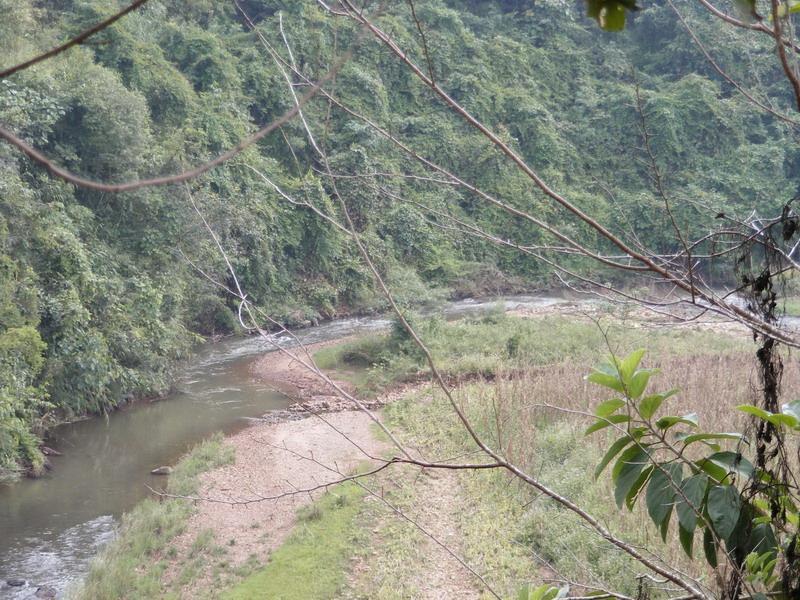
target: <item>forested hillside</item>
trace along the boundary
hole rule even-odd
[[[128,399],[156,394],[169,387],[172,367],[204,336],[235,332],[237,306],[212,280],[232,285],[221,256],[192,205],[192,199],[220,238],[248,295],[278,320],[291,324],[382,306],[370,275],[345,236],[301,204],[307,200],[335,215],[339,209],[297,119],[231,161],[185,186],[156,187],[114,195],[78,189],[53,178],[5,144],[0,144],[0,476],[12,475],[20,461],[35,471],[42,467],[36,434],[58,419],[108,411]],[[678,223],[694,235],[705,230],[718,212],[777,211],[794,194],[799,155],[791,132],[775,118],[755,109],[713,69],[669,7],[653,1],[633,16],[625,33],[606,34],[585,16],[584,2],[419,0],[417,10],[426,30],[432,70],[442,87],[503,135],[543,176],[591,214],[629,228],[651,247],[667,253],[677,245],[674,232],[663,227],[662,207],[643,156],[635,89],[638,85],[655,156],[668,179]],[[152,1],[78,48],[0,81],[0,121],[63,167],[109,183],[170,173],[215,157],[293,105],[285,80],[232,1]],[[552,243],[550,238],[454,189],[418,179],[348,177],[337,182],[355,224],[392,289],[408,304],[437,290],[467,293],[506,278],[533,286],[547,279],[548,266],[442,226],[428,207],[529,245]],[[485,140],[443,108],[387,52],[365,39],[328,88],[344,103],[399,136],[415,150],[506,201],[546,216],[576,239],[594,235],[560,214]],[[315,2],[252,0],[240,4],[281,53],[278,12],[300,69],[312,80],[324,74],[356,37],[352,24],[325,17]],[[9,66],[66,39],[116,10],[117,3],[90,1],[43,2],[0,0],[0,66]],[[335,171],[344,176],[417,172],[415,166],[374,130],[318,97],[308,107]],[[769,45],[738,34],[684,2],[678,4],[715,56],[732,75],[781,107],[790,107],[790,96]],[[423,61],[419,33],[405,3],[396,1],[382,18],[394,37]],[[302,203],[288,202],[258,172]],[[397,197],[379,193],[377,185],[389,188]]]

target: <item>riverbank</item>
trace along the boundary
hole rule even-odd
[[[512,596],[521,585],[586,569],[615,589],[636,593],[624,576],[632,566],[547,503],[534,503],[530,492],[501,473],[446,473],[398,465],[361,481],[360,486],[326,489],[328,483],[357,469],[380,464],[371,459],[391,451],[366,415],[327,401],[331,392],[287,356],[268,355],[251,363],[249,373],[283,388],[322,413],[314,417],[301,407],[287,420],[258,423],[226,439],[225,446],[235,449],[235,462],[201,476],[192,513],[167,550],[150,558],[162,564],[161,586],[178,597],[241,598],[480,598],[486,585]],[[705,428],[732,431],[740,426],[734,404],[746,402],[751,391],[748,379],[731,377],[731,373],[746,373],[752,362],[748,337],[735,329],[712,324],[666,327],[655,321],[560,306],[551,310],[517,311],[518,317],[494,313],[449,323],[437,320],[417,324],[444,374],[462,383],[453,391],[483,438],[507,451],[513,460],[582,504],[637,544],[646,545],[653,535],[647,526],[631,527],[630,517],[605,501],[611,493],[607,481],[594,482],[592,472],[602,453],[603,440],[585,440],[581,412],[591,411],[596,395],[583,376],[612,346],[619,354],[640,346],[649,347],[648,365],[662,368],[660,387],[680,386],[684,391],[674,402],[674,411],[696,409]],[[308,347],[332,376],[371,364],[357,383],[341,381],[360,397],[374,397],[379,414],[404,446],[416,455],[438,460],[475,451],[441,393],[425,383],[425,363],[403,339],[391,334],[367,334]],[[793,363],[784,376],[787,395],[800,391],[799,371]],[[568,421],[555,410],[534,408],[537,400],[572,412]],[[669,558],[683,564],[677,540],[665,549]],[[263,596],[276,582],[292,592]],[[377,384],[383,385],[380,395],[361,394]],[[391,386],[413,380],[419,383],[400,390]],[[459,561],[467,563],[486,583],[469,573]],[[321,550],[336,547],[336,560]]]

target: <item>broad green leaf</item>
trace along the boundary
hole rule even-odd
[[[707,562],[712,568],[716,568],[718,565],[717,550],[717,545],[710,528],[706,527],[704,531],[703,540],[703,548],[705,556]]]
[[[643,486],[647,483],[653,472],[654,468],[651,464],[650,466],[645,467],[626,495],[625,499],[625,503],[628,509],[632,510],[635,503]]]
[[[681,485],[681,490],[682,494],[678,493],[676,499],[676,509],[679,521],[683,529],[693,533],[697,523],[698,513],[702,513],[702,504],[708,484],[708,477],[704,474],[697,474],[683,481]]]
[[[623,381],[627,383],[629,382],[635,373],[645,353],[645,349],[637,349],[621,360],[618,364],[619,372]]]
[[[639,478],[642,471],[649,463],[649,457],[645,450],[636,445],[624,451],[615,465],[612,473],[612,477],[615,484],[615,500],[619,508],[622,508],[624,502],[629,493]]]
[[[678,437],[678,436],[675,437],[686,445],[699,441],[716,440],[742,440],[746,439],[740,433],[733,432],[729,433],[704,433],[692,434]]]
[[[748,414],[755,416],[764,420],[766,420],[773,414],[756,406],[744,404],[746,405],[740,405],[736,407],[739,410]]]
[[[686,529],[679,524],[679,538],[681,545],[688,556],[692,559],[692,555],[694,536],[694,527],[691,531]]]
[[[753,476],[754,468],[752,464],[739,453],[729,451],[715,452],[702,461],[698,461],[698,465],[703,470],[708,472],[703,463],[707,461],[725,470],[725,474],[733,474],[745,480],[749,480]]]
[[[595,415],[602,418],[607,417],[626,404],[624,400],[617,398],[613,399],[607,400],[598,405],[595,410]]]
[[[587,376],[587,380],[594,383],[624,394],[625,390],[624,385],[617,375],[613,375],[596,370]]]
[[[656,526],[661,526],[664,520],[670,517],[675,500],[676,492],[682,481],[683,468],[680,463],[669,463],[660,465],[661,469],[655,469],[648,485],[646,493],[646,502],[648,513]]]
[[[692,427],[696,427],[700,424],[696,413],[691,413],[683,416],[669,416],[663,417],[656,422],[656,426],[660,429],[664,430],[668,429],[677,424],[684,424]]]
[[[631,420],[630,416],[626,415],[611,415],[603,419],[600,419],[588,428],[586,430],[584,434],[588,435],[595,432],[615,424],[625,423]]]
[[[651,376],[657,373],[657,370],[648,369],[648,370],[637,370],[630,379],[630,382],[628,386],[628,393],[630,397],[635,399],[640,397],[644,392]]]
[[[729,473],[727,469],[716,464],[707,459],[703,459],[695,462],[695,464],[704,472],[712,478],[715,482],[722,483],[727,479]]]
[[[784,425],[791,428],[796,429],[800,424],[800,420],[793,416],[788,414],[771,414],[766,420],[777,427],[783,426]]]
[[[770,524],[759,524],[754,526],[748,540],[748,552],[755,552],[761,555],[768,553],[776,553],[778,548],[778,543]]]
[[[660,529],[660,534],[663,542],[666,542],[672,511],[672,507],[670,507],[664,519],[661,524]]]
[[[739,492],[736,487],[729,485],[715,485],[708,491],[707,510],[714,530],[721,538],[726,539],[731,535],[738,521],[741,508],[741,500]]]
[[[634,440],[630,435],[625,435],[614,442],[604,456],[596,468],[594,474],[596,480],[612,459],[624,449],[629,444]]]
[[[649,419],[657,412],[663,402],[669,397],[678,392],[677,388],[664,393],[654,394],[643,398],[639,404],[639,412],[643,419]]]

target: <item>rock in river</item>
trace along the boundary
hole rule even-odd
[[[151,474],[158,475],[168,475],[172,473],[173,469],[172,467],[168,466],[161,466],[151,471]]]

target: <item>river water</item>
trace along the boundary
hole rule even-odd
[[[53,431],[47,443],[64,455],[51,458],[55,468],[46,477],[0,486],[0,598],[30,598],[39,586],[53,587],[61,595],[87,572],[91,559],[115,534],[118,518],[149,494],[146,485],[162,486],[164,479],[149,474],[156,467],[172,464],[189,448],[217,431],[232,433],[246,426],[248,419],[288,406],[288,398],[251,378],[250,365],[257,356],[275,349],[271,342],[256,337],[227,340],[202,347],[179,377],[174,394],[158,402],[137,404],[102,418],[96,418],[60,426]],[[296,331],[299,341],[308,344],[387,328],[391,321],[384,317],[347,318]],[[450,318],[492,310],[551,305],[564,301],[557,297],[515,296],[483,300],[468,300],[452,303],[434,312]],[[286,346],[294,343],[288,336],[274,336],[273,341]],[[10,587],[5,581],[10,579],[25,580],[24,586]]]

